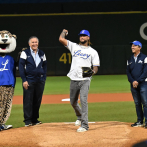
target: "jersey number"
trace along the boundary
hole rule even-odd
[[[71,53],[69,53],[65,54],[67,53],[63,53],[61,57],[59,59],[60,62],[64,62],[65,65],[67,62],[67,55],[68,57],[69,64],[71,64]]]

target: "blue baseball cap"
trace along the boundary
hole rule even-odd
[[[88,30],[81,30],[79,34],[77,35],[83,35],[81,34],[86,35],[90,37],[90,34]]]
[[[134,41],[129,43],[132,45],[133,44],[141,47],[142,49],[142,44],[138,41]]]

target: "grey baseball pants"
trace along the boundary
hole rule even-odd
[[[71,80],[70,85],[70,102],[75,111],[76,115],[78,120],[81,120],[81,127],[82,127],[88,130],[89,126],[88,125],[88,105],[87,98],[88,100],[88,95],[90,84],[91,81],[89,80],[75,81]],[[78,97],[80,93],[80,97],[81,107],[80,106],[78,103]]]

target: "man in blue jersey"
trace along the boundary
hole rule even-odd
[[[9,55],[6,53],[9,53],[15,50],[16,46],[16,36],[11,34],[11,33],[5,30],[1,31],[0,32],[0,131],[2,130],[6,130],[13,127],[11,126],[13,125],[5,125],[5,124],[9,117],[11,112],[13,95],[14,94],[15,80],[15,71],[16,67],[15,66],[15,62],[13,58]]]
[[[27,50],[22,51],[19,61],[19,72],[22,79],[23,85],[23,104],[24,118],[25,126],[28,127],[28,126],[41,124],[41,121],[38,121],[39,115],[39,110],[41,103],[46,77],[47,68],[47,64],[46,57],[43,51],[39,49],[38,50],[39,40],[37,37],[34,36],[30,37],[28,44],[29,43],[30,48],[26,49]]]
[[[135,127],[139,127],[143,126],[143,121],[145,117],[145,128],[147,128],[147,56],[141,53],[142,44],[138,41],[134,41],[130,43],[133,55],[131,57],[127,62],[127,71],[128,81],[130,82],[131,86],[131,90],[134,101],[136,108],[137,118],[137,122],[136,122],[130,126]]]

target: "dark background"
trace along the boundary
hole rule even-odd
[[[40,13],[62,13],[81,12],[107,12],[134,11],[146,11],[147,4],[146,0],[0,0],[0,14],[21,14]]]
[[[28,47],[28,40],[30,36],[38,36],[40,43],[39,48],[44,51],[47,57],[48,67],[48,75],[56,76],[59,75],[66,75],[70,69],[69,52],[63,45],[59,43],[58,39],[62,29],[67,29],[69,32],[67,39],[77,43],[79,42],[78,34],[82,29],[86,29],[90,31],[91,37],[92,47],[98,51],[100,58],[100,65],[98,74],[126,74],[126,66],[127,60],[131,55],[131,49],[129,43],[135,40],[139,40],[143,45],[142,52],[147,54],[147,40],[145,40],[141,37],[139,32],[141,25],[147,22],[146,1],[142,0],[126,0],[112,1],[108,0],[98,1],[83,0],[76,1],[70,1],[63,0],[59,2],[57,0],[53,2],[48,0],[41,1],[22,1],[18,3],[18,1],[14,0],[15,3],[9,2],[8,0],[3,3],[0,1],[1,10],[0,8],[0,26],[1,30],[7,30],[16,35],[17,37],[17,47],[15,51],[11,55],[16,59],[19,51],[24,47]],[[66,63],[58,60],[65,55],[67,60]],[[147,36],[147,26],[144,30],[144,32]]]

